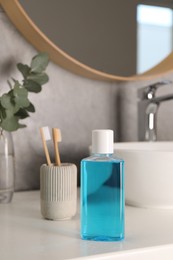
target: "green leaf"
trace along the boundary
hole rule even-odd
[[[20,87],[21,85],[17,79],[16,81],[13,77],[12,79],[15,84],[14,83],[14,87]]]
[[[14,96],[22,96],[20,97],[26,98],[28,95],[28,91],[24,88],[19,86],[15,86],[13,90]]]
[[[27,79],[30,80],[31,80],[41,85],[42,85],[48,82],[49,78],[47,74],[45,73],[41,73],[37,74],[39,73],[35,74],[37,73],[33,73],[29,75]]]
[[[20,107],[28,107],[30,105],[30,101],[28,99],[28,93],[27,89],[24,89],[26,88],[16,86],[14,89],[14,100],[16,104]]]
[[[1,98],[1,103],[2,107],[6,109],[7,112],[8,110],[10,114],[13,114],[17,112],[19,108],[18,103],[17,105],[14,101],[13,103],[12,95],[11,91],[7,94],[3,94]]]
[[[40,73],[45,70],[47,66],[49,61],[48,54],[46,53],[40,53],[34,57],[33,58],[31,62],[31,71],[33,72]]]
[[[24,98],[24,97],[17,96],[16,98],[15,96],[15,101],[19,107],[24,107],[25,108],[29,106],[30,102],[29,102],[28,98]]]
[[[1,98],[1,105],[5,108],[9,108],[13,107],[13,104],[12,104],[10,95],[6,94],[3,94]]]
[[[34,57],[31,62],[31,67],[25,64],[19,63],[17,65],[18,70],[20,71],[23,77],[22,83],[12,77],[12,85],[11,81],[7,81],[10,87],[10,91],[0,96],[0,127],[5,130],[10,131],[14,131],[20,128],[26,127],[24,125],[19,123],[19,120],[25,118],[29,116],[29,112],[35,112],[35,108],[28,98],[28,92],[33,92],[37,93],[41,91],[43,84],[47,83],[49,79],[47,74],[44,72],[48,64],[48,54],[44,53],[40,53]]]
[[[6,117],[5,108],[1,106],[3,105],[0,104],[0,118],[2,119]]]
[[[22,74],[24,78],[27,78],[28,74],[29,76],[30,71],[30,67],[27,65],[20,63],[19,64],[18,62],[17,67]]]
[[[2,119],[1,126],[4,130],[12,132],[10,131],[16,131],[19,127],[20,129],[20,124],[18,122],[19,118],[14,116],[10,116],[12,117],[5,118],[3,121]]]
[[[28,112],[24,109],[20,108],[19,111],[14,115],[20,118],[21,119],[23,119],[29,117],[29,116]]]
[[[15,110],[7,109],[5,111],[5,115],[4,119],[7,118],[9,118],[13,116],[16,112],[13,111]]]
[[[35,112],[35,108],[33,104],[32,105],[31,101],[29,106],[25,108],[28,112]]]
[[[24,86],[29,92],[33,92],[37,93],[41,91],[42,90],[41,85],[36,82],[32,80],[28,80],[24,85]]]

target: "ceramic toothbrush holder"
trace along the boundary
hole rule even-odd
[[[56,220],[63,220],[72,218],[76,214],[77,202],[77,169],[76,165],[69,163],[62,163],[61,166],[57,166],[53,165],[49,166],[45,164],[42,165],[40,169],[40,189],[41,211],[42,215],[45,219]]]

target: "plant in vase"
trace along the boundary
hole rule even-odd
[[[32,58],[30,66],[20,63],[17,64],[17,67],[23,77],[21,82],[13,78],[8,82],[10,89],[8,92],[3,94],[0,98],[0,203],[7,203],[11,201],[13,195],[14,189],[14,154],[13,143],[12,139],[11,132],[19,129],[27,126],[21,123],[20,120],[27,118],[31,113],[35,112],[34,105],[30,102],[29,97],[29,92],[39,93],[42,89],[42,85],[48,82],[49,79],[47,74],[45,72],[49,61],[47,53],[40,53]]]

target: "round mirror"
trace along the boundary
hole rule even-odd
[[[136,0],[131,1],[113,0],[105,1],[107,0],[75,0],[71,1],[63,0],[43,0],[31,1],[23,0],[16,1],[1,0],[2,5],[9,16],[15,24],[34,45],[41,50],[48,51],[53,60],[57,62],[62,66],[70,70],[89,77],[100,79],[109,79],[116,80],[121,79],[125,80],[134,79],[133,75],[139,75],[136,77],[147,77],[169,72],[173,68],[172,53],[172,9],[167,5],[162,7],[157,5],[155,0],[155,6],[147,5],[142,5],[142,1]],[[17,19],[12,18],[17,11],[21,13]],[[40,39],[33,34],[33,30],[40,35]],[[25,22],[21,19],[21,14],[25,17]],[[45,40],[49,46],[48,49],[44,43]],[[27,30],[23,27],[27,22]],[[161,62],[167,55],[169,55],[167,59]],[[159,66],[153,67],[160,62]],[[165,21],[165,17],[167,17],[167,24]],[[38,43],[42,37],[42,42]],[[146,7],[151,7],[147,10],[146,11]],[[151,4],[152,1],[146,1]],[[157,15],[159,18],[157,24]],[[33,28],[31,29],[28,24]]]

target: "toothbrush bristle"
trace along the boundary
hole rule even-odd
[[[56,141],[57,142],[61,142],[62,140],[61,134],[61,130],[58,128],[53,128],[54,133]]]
[[[59,129],[57,129],[58,142],[61,142],[62,141],[61,130]]]
[[[42,127],[45,140],[51,140],[51,138],[50,131],[48,126],[44,127]]]

